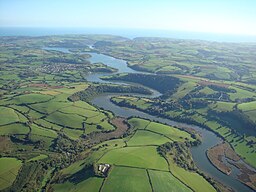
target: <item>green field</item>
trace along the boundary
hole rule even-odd
[[[152,122],[147,126],[146,130],[148,130],[162,134],[166,136],[172,140],[177,141],[184,141],[185,139],[186,138],[190,140],[193,140],[190,134],[184,131],[182,131],[178,129],[171,126],[165,125],[158,123]]]
[[[36,109],[35,110],[40,112],[43,113],[49,114],[60,109],[71,106],[73,104],[69,102],[62,102],[55,100],[50,100],[52,101],[42,103],[34,104],[30,105],[32,109]],[[65,101],[64,99],[63,101]]]
[[[166,143],[170,141],[169,139],[163,136],[149,131],[143,130],[137,130],[133,137],[127,142],[128,146],[132,146],[151,145],[160,145]]]
[[[153,188],[155,192],[164,192],[168,191],[179,192],[191,192],[192,190],[190,189],[182,183],[170,173],[168,172],[163,172],[151,170],[149,170],[149,174],[152,184]]]
[[[147,173],[145,169],[140,169],[124,167],[117,167],[115,166],[104,183],[102,191],[105,192],[121,192],[119,191],[126,192],[148,192],[152,191]]]
[[[65,126],[73,128],[77,128],[82,129],[82,124],[85,120],[85,118],[76,114],[67,114],[59,112],[55,112],[51,114],[45,119],[48,121],[56,124],[61,126]]]
[[[250,102],[237,105],[239,106],[237,107],[243,111],[251,111],[256,110],[256,101],[252,102]]]
[[[99,115],[99,111],[95,110],[89,110],[85,108],[78,107],[72,106],[68,107],[62,108],[58,111],[69,114],[81,114],[79,115],[84,116],[88,118],[93,117]]]
[[[1,158],[0,159],[0,190],[2,190],[12,185],[12,184],[16,178],[17,175],[19,170],[22,165],[22,163],[21,161],[16,159],[17,158],[11,158],[3,157]]]
[[[4,107],[0,107],[0,115],[1,119],[0,122],[0,126],[3,125],[9,124],[12,123],[18,122],[20,121],[19,117],[15,112],[13,109]]]
[[[84,132],[82,130],[72,129],[64,128],[63,131],[70,139],[75,140],[79,139],[80,137]]]
[[[25,134],[29,133],[29,127],[22,124],[10,124],[12,125],[8,125],[0,126],[0,135],[5,135],[20,134]]]
[[[164,158],[163,158],[157,153],[156,148],[157,147],[150,146],[147,146],[143,147],[126,147],[109,151],[97,162],[100,163],[107,163],[115,165],[121,165],[133,167],[148,168],[160,170],[168,170],[168,166],[167,163]]]
[[[132,119],[128,119],[130,120],[128,121],[131,125],[137,129],[140,128],[138,129],[142,129],[146,128],[146,126],[151,122],[149,121],[144,119],[138,118],[130,118]]]
[[[31,161],[36,161],[48,158],[48,156],[44,154],[41,154],[37,156],[28,160],[28,162]]]
[[[47,101],[53,98],[52,97],[52,96],[41,94],[23,94],[25,95],[20,95],[15,97],[11,100],[6,103],[17,104],[27,104],[38,103],[42,103]]]
[[[170,163],[170,169],[173,175],[181,181],[192,188],[194,191],[203,192],[207,191],[208,192],[216,192],[216,191],[213,186],[208,183],[203,177],[198,174],[194,172],[186,171],[186,170],[179,167],[174,163],[171,160]]]
[[[43,136],[53,138],[57,138],[57,133],[53,130],[43,128],[33,124],[31,127],[31,134]]]
[[[93,172],[90,168],[90,170],[84,170],[84,173],[81,173],[80,177],[78,180],[74,180],[68,181],[64,183],[60,184],[56,184],[52,187],[55,189],[53,190],[58,192],[65,191],[72,191],[81,192],[85,191],[92,192],[99,191],[103,181],[103,178],[93,176]]]
[[[232,43],[163,38],[143,37],[131,39],[110,35],[71,35],[32,37],[0,37],[0,83],[0,149],[1,153],[0,164],[0,191],[7,187],[9,191],[93,191],[111,192],[120,191],[182,191],[212,192],[222,188],[212,177],[208,180],[200,175],[191,154],[190,146],[206,142],[190,125],[196,125],[218,134],[224,141],[229,143],[238,155],[247,163],[256,168],[256,71],[255,67],[256,55],[256,46],[252,43]],[[112,103],[120,107],[131,108],[157,117],[188,124],[189,126],[177,123],[182,129],[137,117],[132,113],[124,119],[111,112],[97,106],[101,102],[93,104],[91,100],[103,93],[119,93],[115,95],[108,95]],[[115,69],[106,65],[104,60],[100,63],[91,63],[89,51],[123,59],[133,69],[141,73],[120,73]],[[88,75],[102,73],[101,80],[116,80],[118,84],[88,81]],[[111,167],[108,173],[101,174],[97,169],[98,163],[108,163]],[[150,88],[162,94],[158,97],[150,96]],[[63,52],[58,48],[64,48],[70,51]],[[119,84],[121,81],[131,85]]]

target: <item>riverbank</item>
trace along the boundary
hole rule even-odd
[[[223,142],[207,150],[207,156],[211,163],[218,169],[224,173],[224,174],[229,175],[232,173],[232,169],[226,162],[233,165],[234,166],[239,169],[240,173],[241,174],[237,175],[238,180],[239,180],[246,185],[254,190],[256,190],[256,184],[255,186],[256,180],[256,172],[248,168],[248,167],[241,163],[241,159],[234,151],[228,143],[224,142]]]

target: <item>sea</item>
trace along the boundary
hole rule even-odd
[[[78,34],[106,34],[117,35],[132,39],[136,37],[165,37],[177,39],[182,39],[201,40],[221,42],[236,42],[256,43],[256,36],[244,35],[232,35],[226,34],[206,33],[200,32],[178,31],[163,30],[143,29],[127,29],[121,28],[123,29],[115,28],[49,28],[43,27],[45,28],[36,27],[38,28],[24,27],[0,27],[0,36],[42,36],[55,35]]]

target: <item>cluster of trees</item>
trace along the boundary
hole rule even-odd
[[[22,71],[17,75],[22,79],[32,77],[36,77],[38,74],[33,71],[29,69]]]
[[[222,87],[220,87],[220,90],[214,89],[212,90],[219,91],[211,94],[209,92],[209,94],[201,92],[199,91],[201,90],[205,87],[203,86],[199,86],[195,88],[195,89],[191,91],[182,98],[183,100],[187,100],[195,98],[205,98],[213,100],[218,100],[231,101],[230,98],[230,97],[227,92],[229,91],[225,90],[227,91],[222,91]],[[230,93],[231,91],[232,90],[234,89],[230,89]],[[225,87],[224,89],[226,89]]]
[[[207,117],[211,119],[213,119],[217,121],[222,125],[224,126],[231,127],[235,130],[238,130],[234,132],[240,133],[240,135],[242,135],[246,132],[252,130],[256,131],[256,127],[255,125],[243,112],[238,110],[239,109],[234,109],[236,110],[226,112],[222,111],[208,110]],[[241,131],[241,127],[242,129],[244,131]]]
[[[47,58],[44,59],[45,63],[62,63],[77,64],[90,64],[90,62],[89,61],[82,57],[74,56],[73,57],[69,55],[70,56],[66,56],[65,55],[61,56],[54,56]]]
[[[108,41],[97,41],[94,45],[95,48],[103,49],[102,48],[107,46],[111,46],[114,44],[112,42]]]
[[[46,44],[43,46],[52,47],[56,47],[73,48],[86,48],[84,47],[88,48],[88,43],[92,43],[92,39],[90,42],[88,39],[83,38],[83,40],[67,39],[63,39],[65,38],[61,39],[61,41],[50,41],[49,43],[47,42],[43,42]]]
[[[235,93],[238,92],[234,89],[232,89],[225,87],[212,84],[210,85],[208,85],[208,87],[215,91],[222,92],[231,93]]]
[[[167,157],[167,155],[170,155],[176,164],[186,170],[192,170],[196,171],[197,169],[194,163],[190,152],[189,151],[189,147],[191,146],[190,142],[186,142],[184,143],[174,141],[176,142],[168,142],[158,147],[157,150],[160,155],[164,157]]]
[[[44,162],[28,162],[23,165],[15,181],[11,187],[3,190],[4,192],[13,191],[35,191],[40,190],[41,184],[45,174],[48,168]]]
[[[168,94],[169,95],[173,93],[177,89],[181,82],[178,78],[166,75],[161,75],[147,74],[133,73],[129,73],[129,74],[122,75],[124,74],[108,77],[108,80],[113,80],[126,81],[136,83],[138,83],[156,90],[164,94]]]
[[[67,98],[71,101],[75,101],[80,100],[87,101],[92,98],[100,94],[105,93],[131,93],[146,94],[150,95],[151,93],[151,91],[145,88],[138,86],[122,86],[103,84],[99,84],[101,85],[93,86],[95,85],[90,85],[86,90],[77,92],[72,95],[69,97]]]
[[[95,73],[97,72],[104,73],[110,73],[117,72],[118,70],[114,68],[108,66],[102,63],[95,63],[92,65],[87,66],[90,67],[90,71],[92,72],[96,72]]]

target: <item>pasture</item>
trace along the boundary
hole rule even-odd
[[[216,192],[216,191],[213,186],[206,181],[203,177],[198,174],[197,173],[188,171],[182,168],[177,166],[172,160],[169,161],[170,169],[171,173],[177,178],[184,183],[189,186],[195,191],[200,192],[206,192],[204,191],[211,192]]]
[[[156,145],[160,145],[165,143],[170,142],[170,140],[162,135],[157,134],[149,131],[143,130],[137,130],[136,132],[131,139],[127,142],[128,146],[137,146]]]
[[[22,165],[22,162],[19,160],[18,160],[15,158],[1,157],[0,160],[0,190],[2,190],[12,185],[12,184],[16,178],[18,172]]]
[[[147,192],[152,191],[147,173],[145,169],[141,169],[126,167],[120,167],[114,166],[110,172],[109,175],[104,183],[102,191],[105,192],[121,192],[119,191],[126,192]]]
[[[171,126],[166,125],[154,122],[152,122],[147,126],[146,130],[148,130],[159,133],[160,134],[164,135],[174,141],[185,141],[185,137],[186,138],[193,141],[195,139],[192,139],[190,134],[184,131],[178,129]]]
[[[151,121],[139,118],[132,118],[128,120],[129,124],[131,124],[134,128],[139,129],[145,129],[146,127],[150,122]]]
[[[13,109],[5,107],[0,107],[0,126],[3,125],[9,124],[12,123],[19,122],[20,120],[19,116],[17,114]]]
[[[152,184],[154,191],[159,192],[164,192],[168,191],[177,192],[192,192],[192,190],[190,189],[176,178],[169,172],[164,172],[152,170],[148,170],[149,174]]]
[[[108,163],[114,165],[120,165],[132,167],[147,168],[161,170],[168,170],[168,165],[164,158],[159,155],[156,150],[156,147],[152,146],[144,146],[142,147],[126,147],[113,150],[107,152],[98,162],[99,163]]]

